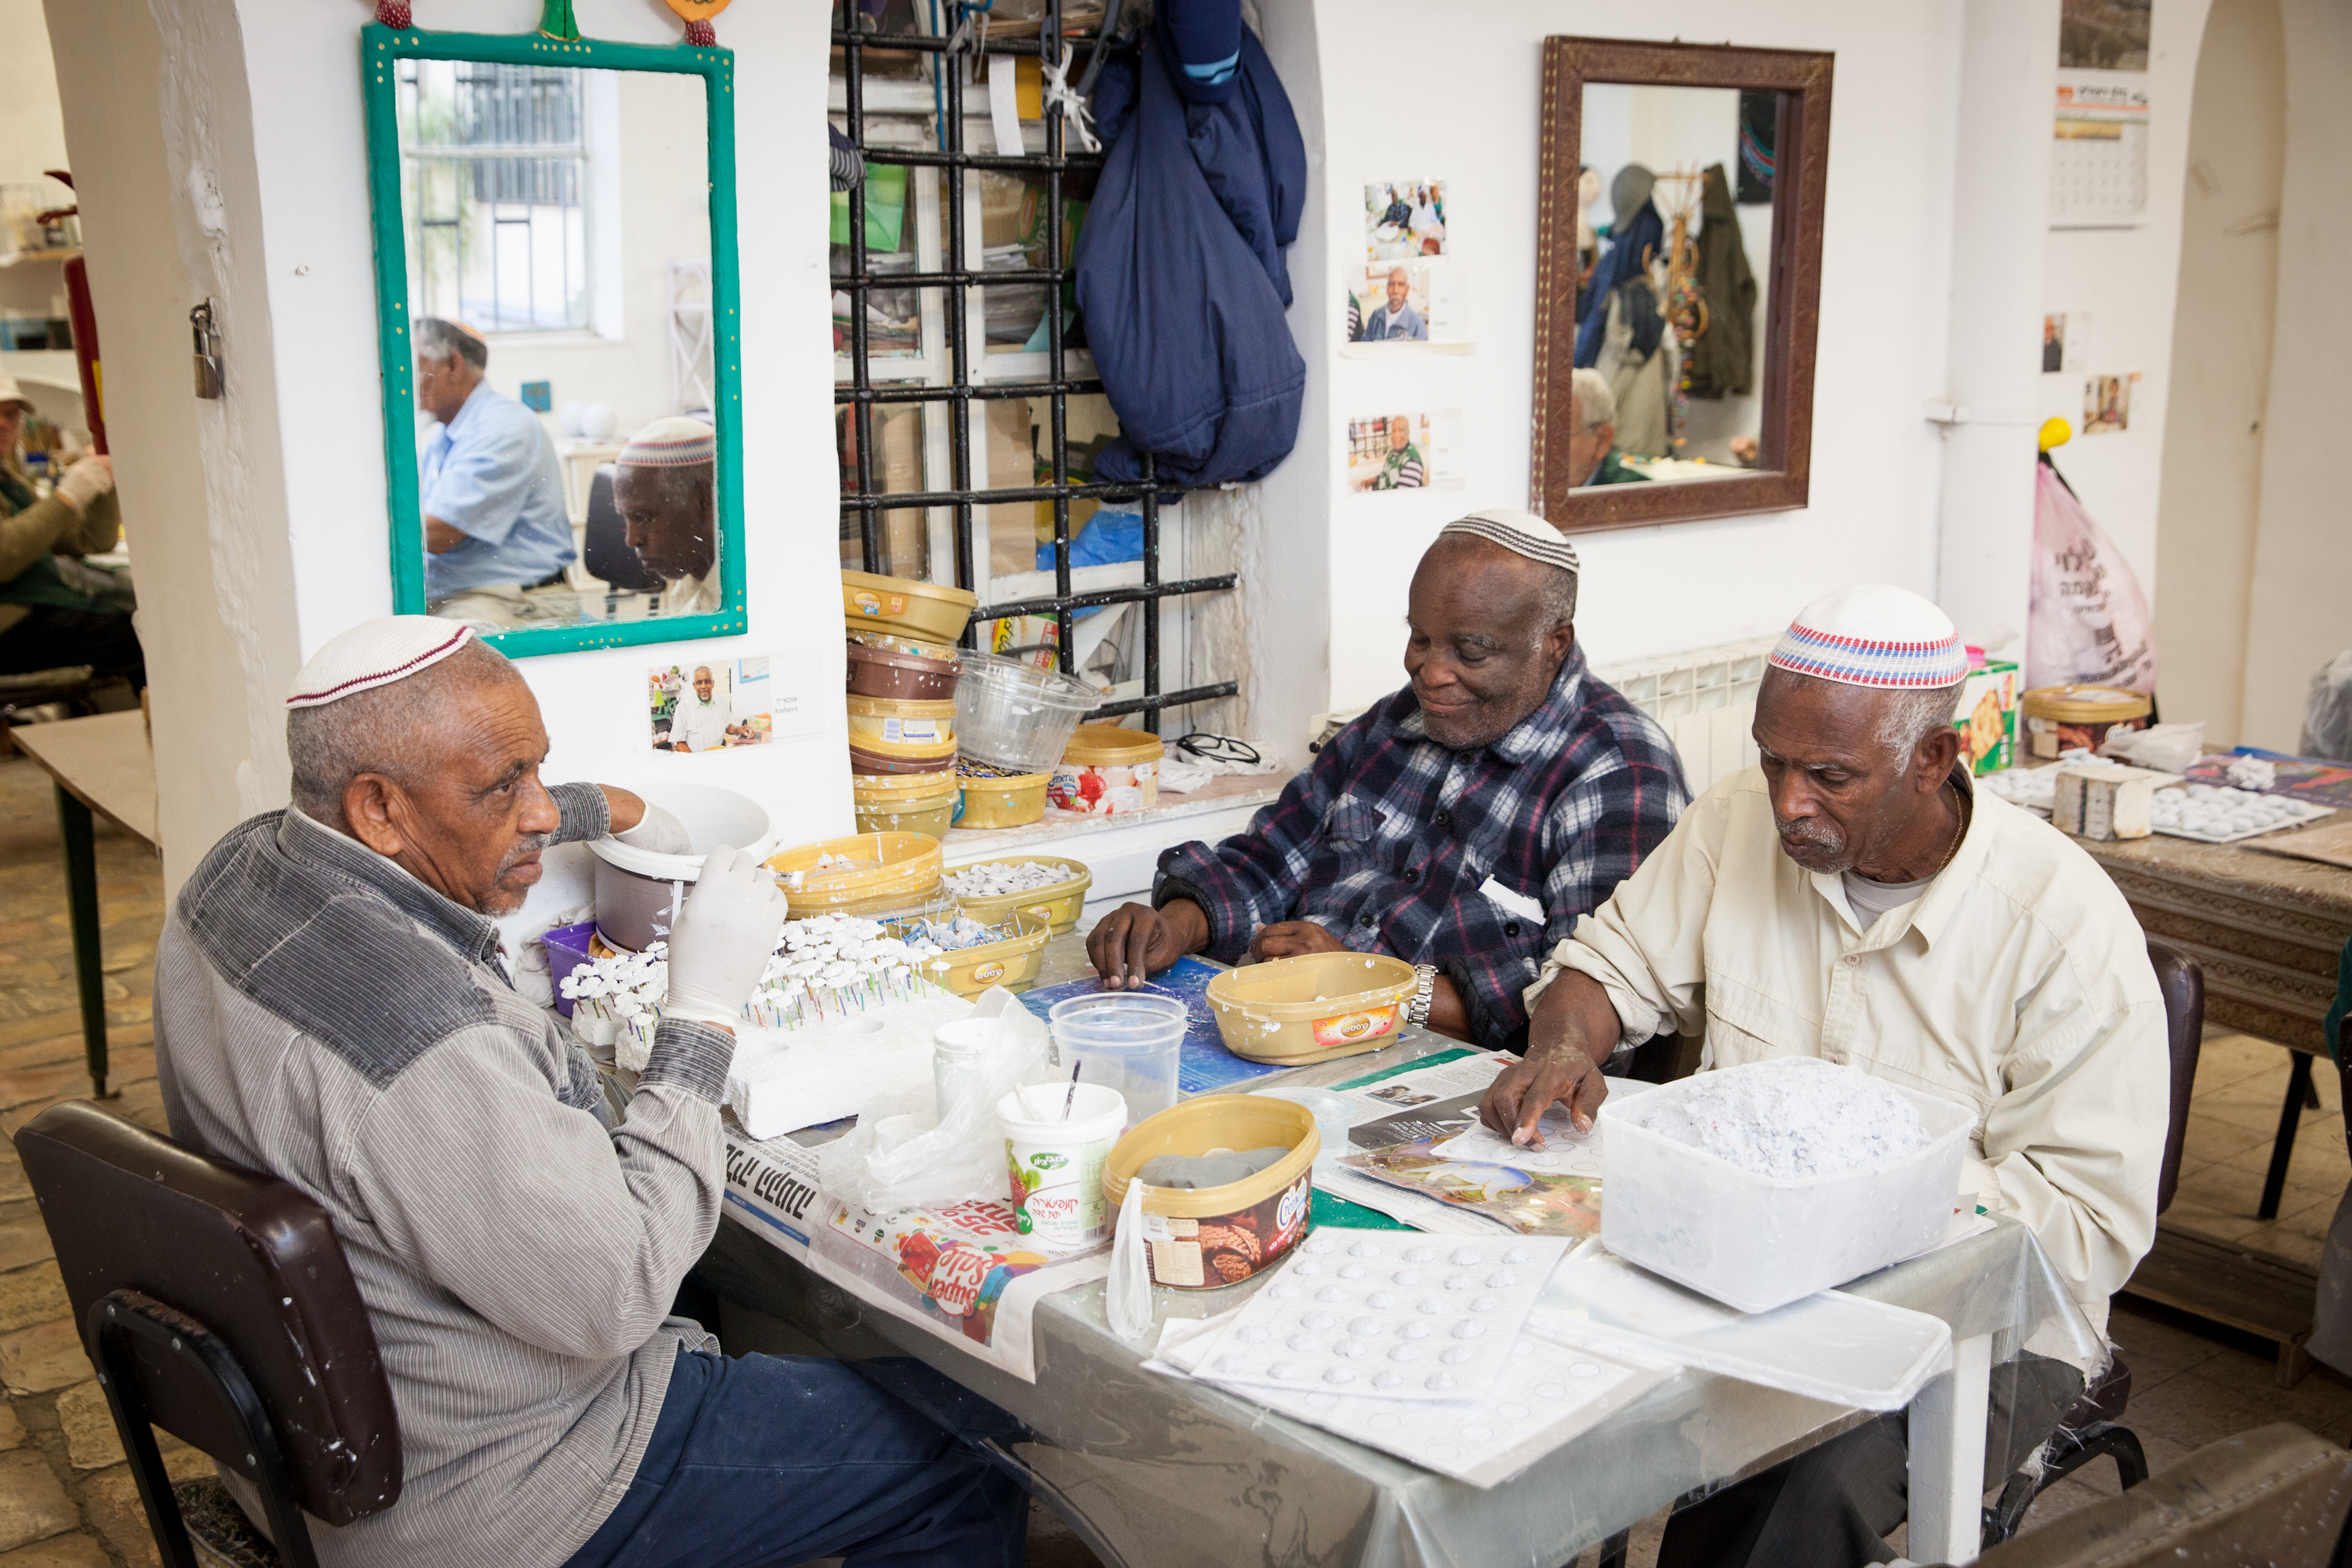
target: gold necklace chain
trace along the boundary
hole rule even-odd
[[[1937,874],[1948,866],[1956,856],[1964,837],[1969,816],[1957,790],[1948,780],[1945,787],[1953,791],[1956,819],[1956,829],[1945,854],[1932,876]]]

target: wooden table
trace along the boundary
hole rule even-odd
[[[2137,841],[2079,841],[2122,889],[2145,931],[2193,956],[2203,971],[2206,1020],[2279,1045],[2290,1053],[2290,1076],[2256,1217],[2267,1220],[2277,1215],[2302,1110],[2319,1104],[2311,1079],[2314,1057],[2329,1053],[2322,1024],[2336,994],[2340,954],[2352,932],[2352,870],[2247,847],[2249,841],[2220,846],[2156,835]],[[2305,1269],[2160,1227],[2156,1247],[2126,1289],[2277,1342],[2281,1385],[2294,1382],[2308,1363],[2300,1347],[2311,1326],[2311,1280]]]
[[[159,847],[155,767],[142,712],[132,710],[12,729],[10,738],[52,776],[56,786],[67,867],[69,913],[88,1064],[95,1098],[107,1096],[108,1057],[92,814],[105,818],[153,849]]]

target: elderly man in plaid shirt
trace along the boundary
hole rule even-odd
[[[1528,1020],[1520,994],[1538,977],[1543,958],[1666,837],[1688,797],[1673,744],[1654,721],[1588,671],[1573,634],[1579,562],[1568,539],[1542,520],[1521,511],[1485,510],[1447,525],[1417,568],[1409,600],[1408,687],[1359,717],[1243,833],[1218,845],[1186,843],[1162,855],[1151,905],[1123,905],[1089,935],[1089,956],[1109,986],[1139,985],[1190,952],[1231,963],[1339,950],[1387,952],[1416,964],[1424,982],[1408,1020],[1493,1048],[1524,1049]]]

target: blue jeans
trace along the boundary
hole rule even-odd
[[[1005,1414],[914,1361],[880,1361],[861,1371],[830,1359],[750,1354],[735,1358],[681,1349],[650,1443],[631,1487],[614,1512],[566,1565],[570,1568],[783,1568],[821,1557],[845,1556],[855,1568],[1018,1568],[1024,1549],[1027,1509],[1023,1485],[969,1442],[1015,1436],[1021,1428]]]

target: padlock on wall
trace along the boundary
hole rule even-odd
[[[205,399],[219,399],[224,395],[225,379],[219,336],[215,324],[213,302],[208,299],[189,311],[194,341],[194,381],[195,396]]]

